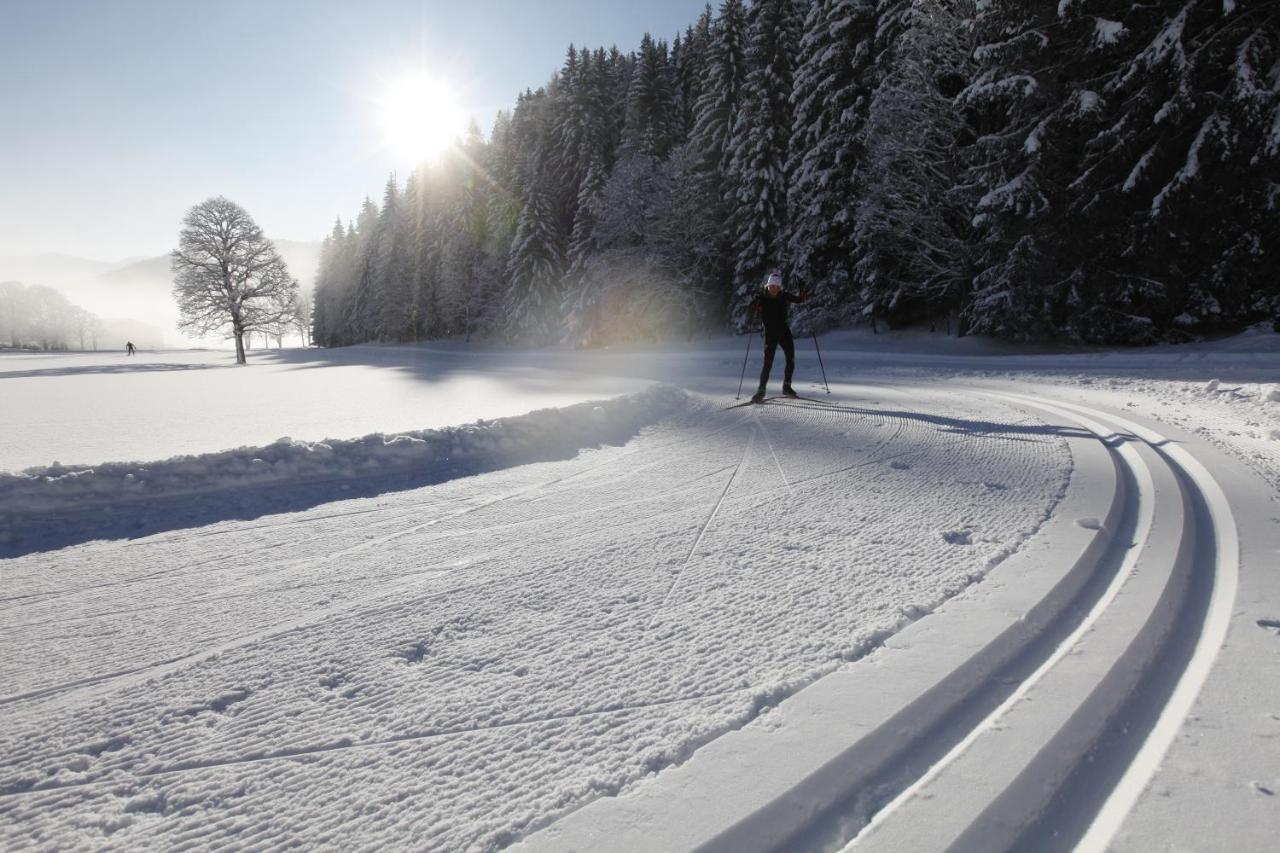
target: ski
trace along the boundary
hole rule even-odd
[[[753,400],[749,399],[743,402],[733,404],[724,408],[725,411],[751,405],[762,405],[774,400],[783,399],[782,395],[775,395],[764,398],[760,403],[755,403]]]
[[[813,403],[834,406],[839,404],[837,401],[825,400],[817,398],[813,398],[800,395],[792,396],[777,394],[765,398],[757,404],[750,399],[724,407],[723,410],[730,410],[751,405],[763,405],[771,402],[793,400]]]

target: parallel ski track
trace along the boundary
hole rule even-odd
[[[773,460],[780,476],[790,495],[794,496],[795,492],[778,458],[769,433],[768,427],[761,418],[757,417],[761,432],[764,436]]]
[[[1170,443],[1165,437],[1132,421],[1089,407],[1025,395],[979,392],[1006,402],[1019,403],[1072,417],[1095,433],[1127,467],[1140,486],[1130,500],[1136,502],[1139,532],[1119,571],[1068,636],[1021,682],[1013,686],[1005,700],[963,735],[944,756],[877,810],[850,841],[848,851],[858,851],[876,829],[893,821],[896,812],[946,772],[978,739],[1001,728],[1003,718],[1062,660],[1070,655],[1117,598],[1140,556],[1151,529],[1151,473],[1126,440],[1146,443],[1184,486],[1198,492],[1198,500],[1189,501],[1196,513],[1189,523],[1212,530],[1215,543],[1211,597],[1199,603],[1192,596],[1178,606],[1177,621],[1199,629],[1194,652],[1154,724],[1146,731],[1130,731],[1126,710],[1136,693],[1122,702],[1118,718],[1108,722],[1109,731],[1123,726],[1127,738],[1140,738],[1141,746],[1081,837],[1072,842],[1055,839],[1055,850],[1074,846],[1077,851],[1105,851],[1153,775],[1191,709],[1225,638],[1237,582],[1238,544],[1228,501],[1211,474],[1186,450]],[[1023,816],[1026,825],[1080,823],[1073,815],[1056,818],[1054,813],[1075,808],[1075,804],[1055,796],[1047,813]],[[1071,773],[1071,779],[1090,765],[1093,742],[1087,743],[1082,753],[1070,757],[1080,769]],[[1128,674],[1127,690],[1142,690],[1146,670]],[[1090,691],[1082,686],[1075,696],[1054,696],[1054,701],[1081,701]],[[1180,630],[1169,629],[1161,648],[1172,643]],[[1151,659],[1162,658],[1162,651],[1154,651]],[[1017,820],[1006,814],[1001,821]]]
[[[651,628],[665,609],[667,603],[673,595],[684,572],[696,552],[698,547],[722,506],[733,484],[747,459],[754,444],[755,437],[759,428],[758,423],[752,431],[737,465],[725,484],[724,488],[708,515],[682,563],[674,575],[665,593],[657,605],[647,627]]]
[[[1036,788],[1030,797],[1003,797],[1004,789],[992,789],[990,800],[959,838],[955,850],[1021,850],[1039,827],[1069,827],[1066,833],[1053,837],[1052,850],[1105,851],[1151,778],[1187,716],[1225,638],[1236,587],[1238,548],[1228,499],[1209,473],[1188,451],[1155,432],[1101,410],[1039,397],[965,389],[965,393],[1075,421],[1101,441],[1133,485],[1125,490],[1122,532],[1098,559],[1095,583],[1088,583],[1012,664],[1002,664],[999,672],[1016,677],[987,679],[956,705],[953,715],[919,736],[923,740],[943,732],[951,739],[916,778],[896,778],[865,793],[876,811],[863,817],[860,802],[845,801],[853,813],[817,815],[786,850],[829,849],[852,839],[848,849],[857,851],[877,827],[888,826],[913,797],[943,812],[952,807],[925,792],[930,782],[943,777],[975,745],[989,736],[1000,746],[1001,730],[1010,725],[1058,725],[1054,720],[1082,721],[1086,738],[1064,753],[1045,747],[1059,730],[1022,730],[1032,767],[1045,767],[1054,777],[1039,783],[1019,766],[1001,766],[999,779],[1014,778],[1014,786]],[[1111,627],[1131,625],[1138,631],[1129,645],[1115,650],[1120,657],[1097,675],[1096,685],[1074,684],[1068,693],[1054,669],[1083,648],[1105,619]],[[1095,772],[1092,749],[1121,737],[1119,753],[1128,764],[1120,777]],[[1170,655],[1184,667],[1172,690],[1149,693],[1154,662]],[[1209,531],[1213,550],[1207,567],[1185,559],[1190,528]],[[1070,785],[1100,789],[1095,814],[1084,822],[1072,796],[1053,796]],[[1157,544],[1150,539],[1158,513],[1166,505],[1182,527],[1171,552],[1167,529]],[[1131,594],[1127,587],[1142,578],[1164,578],[1149,558],[1143,562],[1150,541],[1152,556],[1170,559],[1169,579]],[[1017,707],[1027,696],[1061,707],[1062,716],[1018,716]],[[895,755],[936,755],[939,741],[902,742],[898,735]],[[1186,574],[1210,572],[1211,595],[1195,594]],[[1012,841],[990,842],[981,827],[996,821]],[[1189,633],[1194,637],[1194,652],[1184,659],[1170,649]],[[971,763],[951,784],[984,790],[981,779],[966,782],[975,766]],[[1028,801],[1048,803],[1024,814],[1012,811]],[[1148,706],[1152,700],[1164,703],[1153,723]],[[1049,682],[1057,685],[1052,695],[1040,696],[1036,690]],[[915,763],[892,762],[894,775]],[[975,708],[985,708],[975,720],[967,716]],[[1091,716],[1093,709],[1106,709],[1105,716]],[[711,517],[728,495],[728,484]],[[1162,489],[1157,500],[1155,471]],[[1176,483],[1178,494],[1163,491]]]

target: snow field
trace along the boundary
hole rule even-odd
[[[450,427],[483,419],[503,418],[641,390],[648,382],[537,368],[503,351],[492,352],[460,345],[442,348],[367,346],[330,350],[296,349],[251,351],[248,366],[237,366],[228,351],[160,351],[128,357],[118,353],[66,354],[0,352],[0,473],[62,463],[72,468],[220,453],[236,447],[265,447],[283,436],[311,444]]]
[[[0,797],[4,846],[272,845],[295,842],[366,846],[404,842],[444,849],[491,849],[509,843],[599,795],[624,791],[874,647],[895,631],[959,593],[1034,536],[1066,492],[1071,462],[1063,440],[1021,412],[950,393],[845,389],[838,405],[797,401],[727,412],[699,402],[674,412],[625,446],[247,522],[234,521],[131,541],[107,541],[5,561],[10,588],[4,607]]]
[[[93,466],[31,468],[19,474],[0,474],[0,502],[20,513],[64,513],[124,502],[157,501],[191,493],[273,488],[303,482],[385,476],[408,471],[429,479],[445,479],[458,467],[479,460],[485,465],[504,466],[570,455],[589,445],[602,442],[620,443],[687,400],[683,392],[668,386],[597,403],[588,403],[442,429],[410,431],[392,435],[375,434],[356,439],[309,442],[283,438],[266,447],[241,448],[219,453],[183,456],[151,463],[106,463]]]

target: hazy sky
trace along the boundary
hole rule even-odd
[[[497,110],[513,106],[518,91],[543,84],[560,64],[568,43],[635,49],[645,31],[668,39],[696,20],[705,0],[452,0],[205,0],[0,0],[0,257],[55,252],[105,260],[160,254],[173,248],[184,211],[209,196],[222,194],[244,205],[272,237],[318,241],[338,215],[354,215],[364,194],[378,196],[389,172],[409,169],[383,140],[375,102],[389,79],[421,65],[458,83],[458,99],[487,133]]]

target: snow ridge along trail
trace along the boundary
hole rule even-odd
[[[426,485],[511,465],[571,457],[582,449],[603,444],[623,444],[644,428],[688,403],[690,398],[676,387],[661,385],[603,402],[591,402],[453,427],[370,435],[355,439],[306,442],[284,437],[265,447],[250,447],[148,463],[122,462],[74,466],[54,465],[13,474],[0,472],[0,506],[8,509],[0,518],[0,557],[96,538],[152,532],[196,519],[203,522],[254,516],[254,506],[243,498],[229,500],[228,493],[271,496],[257,515],[283,507],[307,508],[363,490],[369,493]]]
[[[922,618],[964,592],[986,589],[1051,527],[1071,493],[1072,449],[1084,432],[973,395],[845,385],[838,405],[786,401],[729,413],[692,395],[626,444],[379,495],[129,540],[103,540],[3,561],[8,600],[0,603],[0,682],[11,701],[0,707],[0,847],[376,846],[412,844],[425,849],[496,849],[553,830],[613,795],[639,791],[695,764],[733,733],[787,731],[786,697],[804,697],[875,649],[935,620]],[[1098,531],[1067,525],[1080,548],[1102,538]]]
[[[713,742],[685,765],[624,797],[602,800],[528,840],[529,850],[611,849],[724,851],[830,849],[850,840],[849,850],[926,850],[1105,849],[1171,741],[1222,642],[1234,585],[1234,529],[1225,500],[1203,466],[1155,433],[1093,409],[1021,396],[997,396],[1057,423],[1076,423],[1095,437],[1072,436],[1077,482],[1041,536],[1056,543],[1052,551],[1037,548],[1034,539],[978,588],[890,639],[881,653],[826,677],[787,700],[759,723]]]

